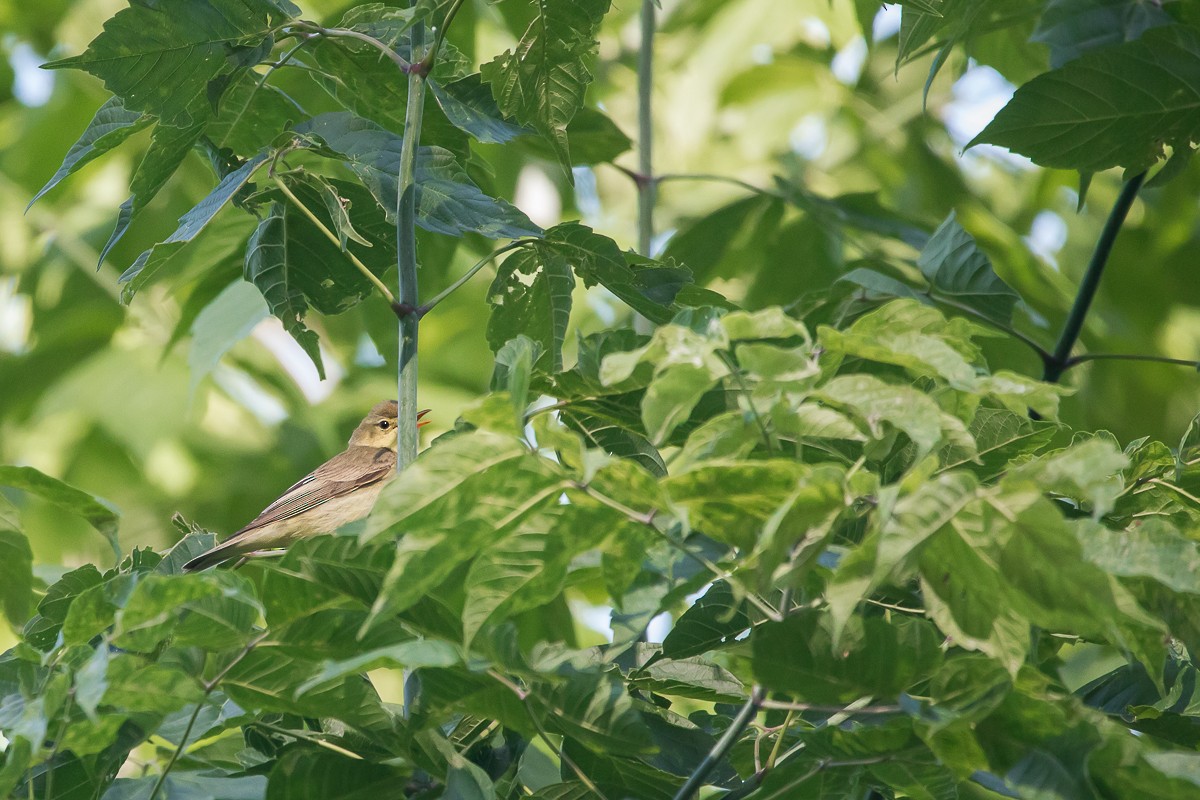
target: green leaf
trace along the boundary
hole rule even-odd
[[[1045,455],[1011,470],[1005,479],[1006,484],[1026,481],[1044,491],[1063,495],[1090,506],[1093,517],[1099,518],[1109,511],[1124,487],[1121,472],[1129,463],[1129,459],[1109,437],[1099,435],[1080,441],[1065,449]]]
[[[21,626],[26,620],[31,606],[33,581],[32,566],[32,552],[26,536],[4,517],[0,515],[0,608],[12,626]],[[0,513],[4,512],[8,502],[0,498]]]
[[[108,541],[119,561],[121,555],[121,549],[117,539],[118,513],[106,502],[30,467],[23,467],[0,465],[0,485],[6,485],[32,493],[51,503],[83,518]]]
[[[506,119],[497,105],[490,86],[484,82],[480,74],[476,73],[444,84],[432,79],[427,85],[451,123],[481,142],[502,144],[531,131]]]
[[[417,669],[433,667],[449,667],[461,663],[462,656],[458,648],[446,642],[435,640],[415,640],[366,651],[351,658],[339,661],[328,660],[322,663],[321,670],[297,689],[297,694],[306,694],[315,688],[342,681],[346,677],[385,667],[395,669]]]
[[[942,450],[941,457],[944,470],[959,467],[974,469],[983,477],[993,477],[1006,469],[1011,461],[1033,454],[1049,443],[1058,427],[1055,423],[1031,420],[1027,413],[1019,413],[1004,409],[982,407],[977,410],[967,430],[976,442],[976,448],[969,451],[952,445]]]
[[[103,696],[103,704],[126,711],[168,714],[202,700],[203,692],[194,680],[178,666],[148,662],[140,656],[129,654],[117,654],[110,659],[107,672],[108,685]]]
[[[494,238],[516,238],[541,235],[541,230],[520,211],[506,201],[488,196],[471,180],[450,151],[436,145],[418,148],[414,169],[417,197],[416,202],[417,224],[426,230],[456,236],[471,232]],[[398,186],[398,175],[403,138],[368,120],[348,112],[330,112],[316,117],[295,128],[298,133],[314,136],[346,161],[347,165],[371,192],[390,220],[394,219]]]
[[[879,299],[889,297],[921,299],[920,295],[915,289],[896,279],[875,270],[860,267],[851,270],[838,278],[836,282],[843,282],[858,286],[865,290],[863,294],[866,299]]]
[[[100,108],[77,141],[72,145],[59,168],[27,204],[26,211],[39,199],[64,179],[104,153],[115,148],[129,137],[152,122],[151,118],[126,108],[122,99],[115,96],[109,98]]]
[[[515,426],[513,430],[519,432],[525,427],[524,413],[529,401],[530,384],[534,365],[542,353],[542,345],[522,334],[506,342],[496,353],[491,384],[492,391],[506,390],[511,397],[515,416]]]
[[[521,612],[545,605],[563,590],[570,562],[579,554],[595,546],[620,524],[619,514],[606,507],[585,507],[577,505],[557,505],[539,513],[526,517],[486,546],[472,562],[465,581],[466,600],[463,611],[464,642],[468,647],[480,629],[493,619],[507,619]]]
[[[552,370],[557,371],[562,367],[562,348],[570,315],[575,279],[569,263],[554,252],[536,248],[523,248],[505,259],[500,265],[488,293],[488,302],[493,308],[487,326],[488,344],[497,351],[514,336],[526,335],[542,348],[542,358],[547,359]]]
[[[1075,530],[1086,559],[1110,574],[1125,577],[1147,577],[1178,593],[1200,594],[1200,548],[1195,542],[1160,519],[1151,517],[1140,524],[1121,531],[1115,531],[1094,523],[1078,525]]]
[[[164,780],[158,796],[175,800],[260,800],[267,789],[266,778],[260,775],[252,775],[233,777],[225,775],[207,775],[194,772],[174,771]],[[139,778],[117,778],[104,795],[104,800],[148,800],[155,788],[159,775],[150,775]]]
[[[213,371],[224,355],[236,344],[249,335],[259,322],[268,316],[270,312],[260,292],[252,285],[242,280],[235,280],[199,313],[191,327],[193,340],[189,351],[188,362],[193,393],[201,380]]]
[[[324,277],[308,273],[292,250],[289,238],[289,217],[293,213],[288,206],[276,202],[251,236],[247,246],[244,271],[245,279],[256,286],[270,309],[311,359],[323,381],[325,374],[317,335],[304,324],[304,316],[308,309],[308,298],[300,283],[319,286]],[[320,268],[321,262],[305,261],[307,269]]]
[[[655,747],[623,683],[607,674],[578,673],[544,696],[531,695],[530,699],[534,708],[546,715],[546,722],[554,730],[597,753],[617,755],[637,755],[653,752]]]
[[[258,168],[267,160],[269,153],[263,151],[223,178],[213,190],[199,203],[179,218],[179,224],[175,231],[164,241],[143,252],[121,276],[120,281],[125,284],[122,295],[126,302],[153,278],[156,273],[207,227],[220,210],[244,187]]]
[[[635,798],[639,800],[672,800],[684,782],[683,778],[649,765],[643,759],[613,756],[586,748],[568,737],[563,744],[563,751],[608,797]],[[589,797],[596,797],[593,792]]]
[[[247,158],[267,147],[300,116],[300,112],[284,93],[269,84],[259,85],[261,76],[250,69],[239,74],[222,95],[216,116],[208,123],[205,133],[218,149],[227,148],[237,155]]]
[[[831,636],[828,616],[812,610],[800,610],[781,622],[766,623],[755,629],[752,638],[755,677],[770,689],[795,693],[798,697],[817,702],[844,702],[866,695],[894,697],[912,683],[933,671],[941,659],[940,646],[942,638],[933,626],[922,619],[894,615],[889,622],[880,617],[853,617],[836,646]]]
[[[37,607],[38,614],[25,625],[24,637],[27,642],[37,648],[48,649],[54,644],[68,615],[70,606],[79,595],[88,589],[101,583],[103,579],[98,570],[92,565],[87,565],[68,572],[51,585]]]
[[[99,263],[102,264],[108,253],[123,236],[137,215],[148,205],[178,168],[204,131],[203,122],[186,127],[171,127],[159,124],[155,127],[149,148],[139,165],[130,183],[131,195],[120,207],[114,229],[100,252]]]
[[[1195,98],[1200,92],[1200,34],[1184,25],[1171,25],[1147,31],[1140,39],[1089,52],[1055,70],[1037,77],[1019,88],[1011,100],[970,144],[989,143],[1005,147],[1046,167],[1093,172],[1119,166],[1134,174],[1146,170],[1162,156],[1164,142],[1177,150],[1186,149],[1200,134],[1200,103]]]
[[[305,716],[333,716],[351,724],[385,720],[386,716],[371,685],[356,674],[298,696],[297,689],[314,676],[318,668],[317,664],[282,655],[276,646],[263,643],[233,665],[221,682],[221,688],[232,700],[245,709]]]
[[[869,375],[846,375],[836,377],[820,388],[817,394],[820,399],[855,413],[876,440],[884,435],[880,422],[888,422],[906,434],[917,447],[920,454],[930,452],[942,439],[942,428],[939,422],[940,415],[936,405],[928,396],[910,387],[890,384]]]
[[[246,580],[230,573],[210,572],[196,575],[151,575],[140,581],[118,615],[112,642],[125,650],[149,652],[170,636],[177,645],[199,647],[211,652],[239,648],[245,644],[262,610],[253,589]]]
[[[476,233],[492,239],[538,236],[543,232],[524,213],[505,200],[489,197],[478,188],[447,149],[432,146],[418,148],[414,176],[417,188],[417,223],[426,230],[456,236],[466,233]]]
[[[676,622],[662,643],[662,654],[667,658],[680,659],[700,655],[729,642],[750,627],[750,619],[745,607],[745,600],[735,596],[729,581],[718,581],[711,586]]]
[[[918,259],[918,267],[929,282],[934,293],[952,304],[956,303],[966,305],[986,318],[1002,325],[1011,323],[1013,309],[1020,296],[996,274],[989,259],[978,247],[973,237],[962,228],[952,212],[934,233]]]
[[[710,702],[741,702],[747,693],[742,682],[726,669],[699,658],[654,660],[630,676],[629,685],[631,689]]]
[[[662,481],[672,509],[689,529],[700,531],[716,540],[747,551],[752,550],[768,518],[785,503],[800,484],[812,475],[812,469],[802,464],[781,459],[757,461],[704,462],[686,473],[670,476]]]
[[[386,484],[368,521],[364,537],[370,539],[384,534],[405,535],[398,541],[396,558],[372,611],[373,618],[409,608],[461,564],[477,555],[485,544],[494,540],[501,531],[555,498],[564,486],[544,460],[530,454],[517,439],[481,431],[457,436],[441,445],[426,450],[404,473],[404,479]]]
[[[138,580],[137,575],[119,574],[83,591],[71,603],[63,622],[62,631],[63,641],[68,644],[85,644],[111,626],[117,612],[127,601]]]
[[[1050,66],[1057,68],[1087,52],[1098,48],[1138,39],[1148,29],[1172,23],[1172,17],[1157,4],[1133,0],[1050,0],[1041,16],[1030,40],[1050,46]]]
[[[483,66],[481,75],[490,84],[499,109],[523,125],[532,126],[551,142],[560,163],[569,176],[572,164],[566,127],[583,104],[585,89],[593,78],[585,60],[594,49],[594,37],[602,19],[609,8],[610,0],[548,0],[540,4],[538,16],[533,20],[516,46]]]
[[[649,260],[631,265],[612,240],[577,222],[567,222],[546,230],[543,240],[530,246],[543,251],[551,251],[571,264],[577,276],[589,287],[599,284],[605,287],[634,310],[654,322],[667,323],[674,314],[672,305],[681,288],[692,281],[689,270],[661,265]]]
[[[631,459],[652,474],[661,477],[666,475],[666,467],[658,451],[645,437],[621,424],[600,416],[591,414],[575,406],[568,406],[559,411],[561,421],[570,428],[583,436],[588,443],[613,456]]]
[[[394,768],[380,764],[351,759],[319,749],[295,748],[284,752],[271,769],[265,796],[267,800],[374,800],[388,795],[396,786],[404,784],[405,774]]]
[[[112,93],[123,98],[127,109],[153,114],[168,126],[186,127],[196,122],[196,97],[204,97],[209,82],[225,69],[230,47],[256,45],[269,35],[271,30],[299,14],[299,10],[285,0],[197,0],[174,9],[141,3],[121,10],[105,23],[103,32],[94,39],[83,54],[44,65],[50,69],[72,68],[84,70],[100,78]]]

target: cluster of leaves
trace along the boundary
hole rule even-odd
[[[542,230],[512,205],[491,196],[473,143],[530,147],[569,167],[613,158],[629,144],[598,111],[583,109],[593,41],[609,3],[543,0],[514,47],[478,70],[446,41],[431,62],[417,61],[407,39],[415,24],[447,25],[458,3],[355,7],[333,28],[305,21],[287,0],[202,0],[179,12],[140,2],[117,14],[85,54],[54,64],[93,72],[113,93],[44,191],[144,127],[154,130],[106,253],[194,147],[210,157],[217,186],[124,272],[126,297],[195,263],[182,255],[228,205],[250,213],[228,229],[244,254],[244,276],[319,366],[320,351],[306,314],[335,315],[361,302],[397,260],[395,228],[407,85],[396,63],[429,70],[421,146],[415,149],[416,214],[428,253],[452,240],[514,239],[487,295],[494,389],[386,489],[362,527],[298,543],[279,559],[256,559],[237,570],[181,575],[180,565],[214,543],[214,534],[180,522],[181,541],[164,555],[138,548],[106,572],[91,565],[38,579],[16,510],[0,504],[0,601],[22,640],[0,658],[1,794],[56,798],[359,797],[382,792],[416,797],[685,798],[706,784],[738,797],[1192,797],[1200,784],[1200,711],[1193,699],[1200,628],[1196,426],[1174,448],[1142,439],[1122,448],[1106,433],[1073,432],[1054,422],[1065,389],[987,365],[983,341],[1011,330],[1022,301],[952,214],[934,232],[859,195],[822,199],[789,180],[689,225],[658,261],[632,254],[578,222]],[[1183,3],[1027,2],[1002,14],[982,0],[906,0],[898,60],[938,45],[931,80],[956,45],[987,61],[984,39],[1024,32],[1050,45],[1053,70],[1025,84],[979,138],[1084,174],[1114,166],[1141,173],[1170,148],[1182,168],[1196,133],[1197,22]],[[651,323],[649,335],[618,327],[579,338],[573,365],[563,358],[576,283],[602,287]],[[115,543],[115,517],[105,506],[33,470],[4,468],[0,481],[75,509]],[[243,333],[230,319],[230,276],[213,269],[186,304],[182,327],[206,315],[230,342]],[[266,79],[294,60],[329,100],[312,115]],[[1062,668],[1083,647],[1120,657],[1121,665],[1081,687]],[[366,672],[406,669],[411,696],[402,709],[381,699]],[[575,618],[582,606],[610,608],[611,639],[594,646]],[[807,256],[782,286],[754,263],[799,253]],[[702,286],[719,276],[744,280],[744,309]],[[650,622],[668,612],[677,618],[662,642],[648,641]],[[1118,20],[1121,36],[1083,37],[1090,24]],[[843,237],[862,247],[858,264],[843,261]],[[867,20],[879,4],[856,3]]]
[[[894,300],[837,327],[807,328],[779,311],[685,310],[647,337],[612,331],[581,341],[579,363],[567,371],[538,370],[536,358],[511,358],[501,390],[479,403],[386,490],[364,528],[300,542],[281,558],[256,560],[235,571],[179,574],[181,564],[213,543],[213,534],[193,529],[164,556],[140,549],[107,573],[86,565],[46,587],[19,645],[2,658],[5,791],[60,797],[144,797],[160,782],[164,797],[348,797],[401,785],[413,797],[672,797],[726,731],[737,738],[705,781],[756,798],[854,796],[871,788],[906,796],[1122,796],[1189,797],[1200,775],[1190,653],[1200,637],[1200,546],[1187,533],[1200,517],[1194,433],[1174,451],[1157,442],[1117,443],[1027,418],[1026,405],[1052,413],[1063,389],[985,368],[975,339],[988,331],[913,300]],[[1130,662],[1083,689],[1065,686],[1057,671],[1063,651],[1083,641],[1106,645]],[[569,604],[612,605],[612,643],[582,647]],[[381,700],[362,673],[379,668],[407,669],[414,700],[404,711]],[[648,622],[665,611],[681,614],[662,643],[645,641]],[[6,608],[19,613],[30,592],[28,577],[6,584]],[[136,777],[119,766],[156,755],[171,768]],[[528,408],[529,391],[551,392],[556,406]],[[736,727],[740,707],[756,712],[754,725]],[[509,349],[532,356],[539,348],[527,338]]]

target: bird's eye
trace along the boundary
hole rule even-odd
[[[390,422],[386,420],[378,422],[378,426],[380,429],[387,430],[390,426]]]

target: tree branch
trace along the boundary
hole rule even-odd
[[[1072,307],[1050,360],[1046,364],[1043,376],[1044,381],[1055,384],[1068,366],[1072,351],[1080,335],[1086,317],[1099,285],[1105,267],[1118,234],[1146,176],[1144,171],[1126,182],[1116,200],[1099,238]]]
[[[690,800],[694,797],[706,778],[734,746],[740,736],[760,709],[765,698],[765,691],[760,685],[752,688],[751,695],[725,732],[675,795],[673,800]]]
[[[654,231],[654,209],[657,191],[657,182],[653,177],[653,128],[652,105],[653,79],[653,50],[655,30],[655,0],[642,0],[640,20],[640,44],[638,61],[638,153],[640,174],[648,178],[637,182],[638,196],[638,252],[645,256],[650,257]]]
[[[398,285],[397,304],[414,309],[419,307],[415,221],[416,209],[415,161],[421,130],[425,85],[425,76],[418,70],[407,70],[408,88],[405,122],[398,176],[397,209]],[[397,472],[402,470],[416,459],[418,448],[417,412],[419,314],[410,313],[399,315],[398,421],[399,429]],[[426,44],[424,23],[417,22],[410,29],[410,54],[414,56]]]

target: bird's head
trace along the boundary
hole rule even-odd
[[[360,446],[397,450],[397,429],[398,405],[396,401],[385,401],[376,405],[356,428],[349,441],[350,446]],[[426,424],[420,420],[430,411],[426,409],[417,414],[418,426]]]

